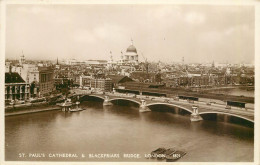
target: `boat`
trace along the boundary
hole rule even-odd
[[[166,150],[166,149],[162,147],[160,148],[159,148],[151,152],[151,157],[154,158],[158,157],[159,154],[163,154]]]
[[[169,162],[175,161],[183,157],[186,153],[186,152],[178,150],[168,155],[166,155],[166,161]]]
[[[165,159],[167,155],[170,155],[174,153],[175,151],[175,149],[174,148],[170,148],[166,150],[161,154],[157,155],[157,158],[160,159]]]
[[[68,111],[72,105],[72,103],[66,102],[66,101],[60,105],[62,107],[62,111]]]
[[[82,108],[74,108],[70,109],[69,107],[69,112],[76,112],[86,110]]]
[[[84,109],[79,107],[80,102],[78,101],[75,103],[76,107],[74,108],[69,108],[69,112],[76,112],[81,111],[86,109]]]
[[[63,102],[65,103],[59,103],[55,104],[62,107],[62,111],[69,111],[70,108],[71,110],[72,103],[70,99],[68,99]]]
[[[174,148],[171,148],[167,149],[164,153],[166,156],[169,155],[173,154],[176,150]]]

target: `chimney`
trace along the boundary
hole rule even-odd
[[[12,67],[13,66],[9,65],[9,73],[12,73]]]

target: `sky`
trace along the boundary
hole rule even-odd
[[[120,59],[121,51],[125,53],[126,49],[131,43],[131,38],[138,52],[140,61],[144,61],[145,58],[152,62],[160,61],[169,63],[176,62],[180,62],[184,56],[185,63],[212,63],[212,61],[220,63],[254,63],[254,36],[254,7],[250,6],[232,6],[200,5],[109,5],[56,5],[27,5],[8,4],[6,10],[6,58],[11,59],[19,59],[22,53],[25,55],[26,59],[39,60],[73,59],[82,60],[97,59],[109,60],[111,50],[114,60]]]

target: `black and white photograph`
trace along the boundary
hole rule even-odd
[[[256,135],[259,130],[259,124],[255,125],[257,117],[255,112],[260,110],[256,106],[257,73],[256,36],[256,8],[254,4],[239,4],[231,3],[221,4],[193,3],[154,3],[150,2],[134,3],[83,3],[51,3],[43,0],[36,3],[4,3],[4,30],[3,59],[1,73],[3,78],[1,102],[3,125],[2,137],[3,143],[3,163],[22,163],[95,162],[139,162],[152,163],[197,162],[234,163],[238,162],[259,163],[259,140]]]

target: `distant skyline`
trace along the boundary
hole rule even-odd
[[[181,62],[183,56],[186,63],[206,63],[214,61],[218,63],[254,63],[254,51],[255,47],[254,38],[254,7],[250,6],[230,6],[196,5],[7,5],[6,14],[6,58],[11,59],[19,59],[23,52],[27,59],[38,60],[74,59],[81,60],[109,60],[111,50],[114,60],[119,60],[122,51],[124,53],[131,42],[131,37],[138,53],[140,62],[144,60],[142,54],[150,61],[160,61],[169,63],[176,62]]]

